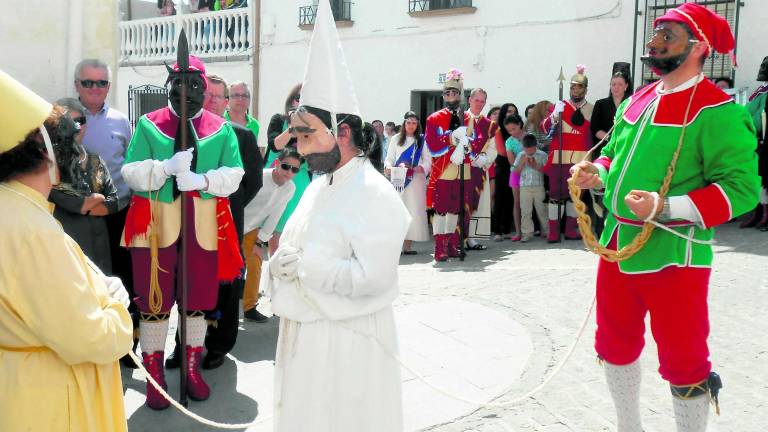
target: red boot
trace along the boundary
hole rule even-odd
[[[448,257],[446,253],[446,234],[434,234],[435,244],[435,250],[434,257],[436,262],[443,262],[447,261]]]
[[[202,353],[203,347],[193,347],[187,346],[187,359],[188,363],[187,380],[187,393],[192,400],[199,401],[203,401],[208,399],[210,395],[210,389],[206,382],[203,379],[200,373],[200,368],[202,357]]]
[[[446,235],[447,241],[447,253],[448,257],[453,258],[461,258],[461,253],[459,250],[459,234],[454,232],[454,233]]]
[[[143,361],[144,366],[151,377],[165,390],[167,389],[164,373],[163,363],[164,351],[157,351],[151,354],[142,353]],[[153,410],[164,410],[170,406],[170,402],[156,390],[154,386],[147,380],[146,395],[146,405]]]
[[[548,243],[556,243],[560,242],[560,225],[558,220],[549,220],[548,236],[547,239]]]
[[[566,219],[565,234],[565,238],[569,240],[579,240],[582,238],[578,228],[578,223],[575,217],[568,216]]]

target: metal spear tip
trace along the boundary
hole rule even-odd
[[[556,81],[563,82],[567,79],[565,78],[563,70],[562,65],[560,71],[559,76]]]
[[[184,72],[189,70],[189,52],[188,43],[185,31],[182,27],[179,36],[177,46],[177,64],[179,67],[179,71]]]

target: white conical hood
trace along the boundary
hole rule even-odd
[[[353,114],[361,117],[358,102],[342,46],[340,42],[333,15],[330,8],[329,0],[320,0],[313,30],[301,93],[300,105],[312,107],[329,111],[334,118],[336,114],[342,113]]]

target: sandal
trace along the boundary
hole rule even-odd
[[[486,250],[487,248],[486,246],[478,243],[477,244],[470,246],[469,245],[464,249],[469,250]]]
[[[418,254],[418,252],[414,250],[408,250],[406,251],[401,251],[401,255],[414,255]]]

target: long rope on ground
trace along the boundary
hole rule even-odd
[[[449,398],[482,408],[503,408],[518,404],[528,399],[546,387],[562,369],[572,355],[588,324],[596,302],[596,296],[593,297],[587,312],[576,334],[575,339],[564,356],[557,365],[541,383],[529,391],[522,395],[503,402],[487,402],[471,400],[446,390],[432,383],[403,361],[400,356],[388,348],[376,336],[359,331],[348,326],[340,321],[332,320],[315,301],[308,297],[302,285],[297,279],[297,290],[301,298],[326,319],[330,322],[344,329],[373,341],[385,353],[394,359],[404,368],[420,381],[435,391]]]
[[[432,383],[403,361],[400,356],[390,350],[374,335],[364,333],[345,325],[341,322],[329,319],[330,322],[356,334],[374,341],[379,348],[395,360],[405,369],[426,385],[442,395],[474,406],[490,408],[503,408],[518,404],[530,398],[547,386],[560,371],[571,357],[588,324],[594,308],[596,298],[594,296],[585,317],[576,334],[575,339],[560,362],[541,383],[524,394],[513,399],[501,402],[484,402],[472,400],[448,391]],[[173,398],[155,381],[144,367],[142,362],[132,350],[128,354],[135,362],[139,370],[156,390],[177,409],[190,418],[208,426],[221,429],[243,429],[260,424],[272,419],[271,416],[248,423],[233,424],[218,422],[202,417],[183,406]],[[321,314],[327,317],[317,304],[306,296],[304,291],[299,283],[299,290],[301,297]]]
[[[151,376],[145,368],[142,362],[133,351],[129,351],[129,355],[137,365],[138,369],[147,379],[150,384],[167,400],[176,408],[185,415],[205,425],[221,429],[245,429],[265,422],[272,419],[272,416],[256,420],[249,423],[233,424],[218,422],[205,418],[191,411],[179,403],[164,390]]]

